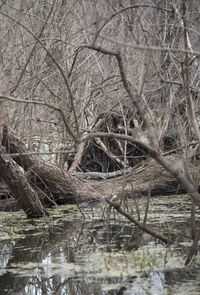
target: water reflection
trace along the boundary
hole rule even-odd
[[[108,225],[102,214],[101,208],[93,208],[93,212],[87,208],[83,208],[85,220],[73,206],[71,210],[66,210],[64,205],[58,216],[39,228],[36,221],[28,221],[25,227],[17,232],[24,235],[20,238],[7,239],[1,242],[0,260],[1,264],[0,277],[0,294],[31,294],[35,295],[42,294],[63,294],[76,295],[83,294],[106,295],[123,294],[127,295],[168,294],[199,294],[200,284],[197,279],[198,272],[180,270],[184,265],[184,259],[178,249],[166,247],[122,218],[113,214]],[[161,223],[154,225],[161,227]],[[156,221],[159,216],[155,216]],[[176,225],[180,226],[180,222]]]

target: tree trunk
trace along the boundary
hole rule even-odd
[[[0,162],[0,175],[9,186],[20,207],[24,209],[28,217],[37,217],[43,215],[47,212],[43,208],[42,204],[46,203],[47,205],[70,203],[75,203],[88,200],[102,200],[109,196],[117,195],[121,197],[122,191],[132,197],[139,194],[148,194],[150,190],[152,195],[161,194],[174,194],[184,192],[175,179],[162,167],[153,159],[149,158],[133,168],[132,172],[125,176],[118,177],[105,181],[90,181],[86,179],[73,176],[65,171],[54,165],[44,163],[41,159],[29,154],[23,142],[17,138],[13,132],[6,127],[4,130],[4,138],[3,143],[9,153],[26,153],[28,154],[15,156],[13,160],[7,156],[1,155]],[[23,167],[26,173],[23,173],[19,166]],[[27,181],[27,177],[31,184]]]
[[[16,164],[16,162],[11,159],[8,155],[0,154],[0,177],[7,183],[11,190],[20,207],[25,211],[26,215],[30,218],[39,217],[43,216],[47,214],[45,209],[43,207],[39,198],[37,194],[32,188],[30,184],[28,182],[22,169],[20,169],[20,166]]]
[[[43,200],[45,202],[49,204],[73,202],[74,203],[82,201],[88,199],[87,194],[88,190],[94,199],[97,188],[96,185],[93,189],[93,185],[86,181],[78,179],[68,173],[64,170],[56,166],[51,164],[47,164],[39,158],[35,156],[29,154],[27,149],[23,142],[9,129],[6,126],[4,129],[4,135],[3,144],[6,148],[7,152],[11,154],[17,153],[19,155],[14,157],[15,162],[24,169],[27,173],[28,177],[33,184],[36,189],[39,182],[38,188],[39,188],[38,192]],[[19,154],[28,153],[24,155]],[[9,183],[5,180],[9,186]]]

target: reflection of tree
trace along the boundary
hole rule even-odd
[[[25,264],[29,262],[36,263],[41,263],[42,259],[46,258],[48,254],[55,249],[58,249],[62,241],[64,240],[67,242],[71,237],[73,233],[77,232],[81,222],[67,222],[59,225],[59,227],[51,228],[49,232],[39,235],[35,235],[33,230],[31,236],[31,231],[24,239],[20,239],[16,244],[12,252],[12,254],[6,268],[15,268],[14,265],[20,263]],[[7,294],[11,294],[20,290],[27,284],[29,278],[25,276],[19,278],[19,276],[9,271],[0,277],[0,286],[1,294]],[[9,289],[11,293],[8,291]]]
[[[173,273],[177,271],[170,268],[166,273],[160,272],[151,273],[145,275],[144,281],[138,281],[136,276],[127,276],[122,278],[118,276],[114,277],[96,278],[95,262],[93,273],[88,272],[87,265],[87,259],[85,257],[102,249],[107,250],[108,238],[110,242],[110,249],[116,252],[131,251],[135,251],[152,240],[151,236],[146,234],[138,228],[119,220],[115,218],[109,225],[109,229],[105,232],[106,221],[101,219],[88,222],[83,222],[77,221],[71,222],[57,221],[55,227],[51,227],[50,230],[42,234],[35,235],[35,230],[29,231],[26,237],[17,241],[14,248],[10,259],[5,270],[9,270],[5,274],[0,277],[0,285],[1,295],[27,290],[23,292],[37,290],[43,294],[67,294],[71,295],[94,294],[99,295],[103,292],[101,286],[103,284],[115,284],[119,285],[118,291],[114,290],[110,290],[107,294],[123,294],[125,288],[132,290],[132,288],[139,288],[139,285],[146,293],[146,280],[156,287],[158,287],[154,279],[157,276],[169,279],[169,284],[173,284]],[[83,266],[83,272],[75,272],[75,269],[72,273],[67,270],[60,273],[54,272],[52,264],[65,263],[65,262]],[[31,276],[25,275],[21,276],[13,273],[22,263],[25,267],[30,262],[38,264],[38,268],[34,265],[30,271]],[[40,268],[40,263],[44,260],[50,260],[45,269]],[[184,270],[180,274],[179,279],[187,278]],[[188,280],[192,277],[188,273]],[[26,270],[29,271],[29,265]]]
[[[6,267],[7,263],[9,259],[10,253],[12,250],[13,246],[11,242],[5,241],[1,241],[0,244],[0,268],[2,268]]]
[[[106,220],[97,220],[93,222],[60,222],[59,227],[52,227],[49,231],[42,234],[35,235],[35,230],[31,230],[24,239],[18,240],[15,245],[11,254],[10,259],[5,269],[9,270],[4,275],[0,276],[0,286],[1,294],[13,294],[13,292],[19,292],[25,288],[34,288],[42,291],[42,294],[61,294],[61,290],[66,294],[101,294],[101,290],[100,286],[104,280],[102,279],[91,279],[87,272],[87,265],[82,275],[74,273],[73,277],[69,276],[69,273],[59,274],[53,274],[51,267],[51,263],[57,263],[56,257],[62,258],[64,262],[78,264],[80,263],[80,255],[87,255],[95,252],[103,247],[106,249],[106,243],[107,237],[105,231]],[[141,242],[142,236],[142,232],[136,228],[133,233],[133,228],[122,222],[116,221],[109,227],[109,238],[116,252],[128,248],[130,249],[137,248]],[[38,271],[38,275],[29,277],[25,275],[21,276],[13,272],[18,269],[18,264],[22,264],[26,267],[26,263],[38,263],[38,269],[33,266],[29,273],[34,273]],[[47,259],[50,257],[49,271],[42,273],[39,264],[43,259]],[[123,238],[125,234],[130,236],[129,242],[126,243]],[[114,281],[118,284],[122,278],[115,278]],[[112,284],[113,280],[108,278],[107,282]],[[28,265],[26,270],[29,271]]]

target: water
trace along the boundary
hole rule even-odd
[[[136,295],[188,294],[199,295],[200,285],[200,273],[198,269],[199,255],[188,268],[184,267],[185,257],[192,241],[187,238],[186,222],[190,215],[190,199],[186,196],[173,196],[169,197],[152,198],[148,219],[148,225],[166,235],[174,231],[181,233],[179,244],[167,246],[139,229],[113,210],[108,218],[109,207],[105,204],[99,204],[92,208],[85,205],[81,206],[81,210],[75,205],[62,206],[50,211],[51,219],[27,220],[23,212],[7,213],[1,213],[0,238],[1,251],[0,256],[0,294],[29,294],[33,295],[46,294],[77,294],[112,295],[117,294]],[[141,198],[137,201],[139,206],[141,221],[143,217],[146,200]],[[129,201],[128,206],[134,216],[137,217],[134,201]]]

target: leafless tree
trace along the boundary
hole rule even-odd
[[[61,149],[74,150],[76,154],[70,172],[76,169],[88,140],[95,138],[97,144],[109,156],[122,164],[126,162],[126,154],[122,161],[110,151],[102,139],[111,138],[137,144],[144,148],[150,157],[154,159],[170,174],[174,177],[189,194],[195,205],[200,206],[199,181],[199,75],[200,71],[199,64],[199,4],[197,0],[189,1],[178,0],[154,1],[105,1],[31,1],[21,0],[16,2],[0,0],[1,38],[1,71],[0,120],[0,134],[2,143],[4,126],[9,124],[28,146],[29,151],[46,153],[43,159],[55,163],[55,159],[52,155],[48,157],[49,152],[62,153]],[[137,128],[131,130],[125,124],[123,133],[97,132],[103,116],[113,111],[120,112],[124,119],[127,108],[130,116],[138,122]],[[9,182],[9,173],[12,169],[12,175],[23,173],[1,145],[1,157],[2,177]],[[6,169],[7,161],[12,164]],[[16,193],[23,189],[20,185]],[[42,213],[40,204],[38,211]],[[42,170],[36,169],[39,174]]]

